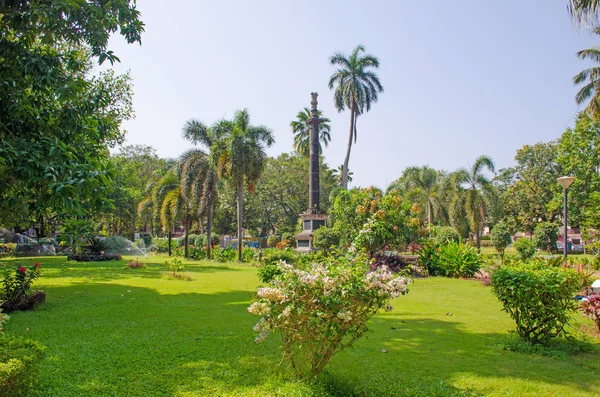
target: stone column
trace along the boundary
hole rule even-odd
[[[311,95],[311,118],[308,120],[310,125],[310,170],[309,203],[309,207],[308,212],[313,213],[320,213],[319,194],[320,190],[319,171],[319,129],[320,121],[317,110],[318,101],[317,100],[318,94],[313,92]]]

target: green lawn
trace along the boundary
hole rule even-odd
[[[487,288],[475,281],[433,278],[416,280],[407,295],[393,302],[394,310],[377,315],[371,322],[371,332],[352,348],[335,356],[324,374],[312,385],[285,379],[276,369],[279,357],[278,341],[273,334],[262,344],[255,344],[252,327],[259,319],[246,311],[259,284],[254,267],[206,262],[188,263],[187,270],[194,281],[175,280],[167,277],[163,256],[143,259],[149,266],[143,269],[125,269],[125,261],[106,263],[71,263],[62,258],[41,258],[43,275],[34,287],[46,290],[47,302],[32,312],[13,313],[5,333],[35,339],[47,347],[46,356],[41,365],[40,380],[32,396],[430,396],[468,395],[511,396],[600,396],[600,351],[596,345],[594,352],[559,358],[504,351],[497,346],[512,339],[507,332],[515,327]],[[577,314],[573,327],[576,334],[584,324],[592,324]],[[0,265],[5,266],[13,261],[3,260]]]

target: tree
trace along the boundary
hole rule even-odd
[[[600,83],[600,67],[596,66],[584,70],[572,78],[575,85],[583,85],[574,98],[579,105],[587,102],[585,113],[589,115],[592,118],[597,119],[600,115],[600,92],[598,92],[598,87]],[[582,50],[577,53],[577,58],[584,60],[590,60],[596,63],[600,63],[600,47],[595,46],[590,48]],[[600,27],[596,27],[593,33],[600,34]]]
[[[379,62],[377,58],[369,54],[361,56],[365,51],[365,46],[358,45],[348,57],[341,53],[337,52],[330,58],[330,64],[340,66],[331,76],[328,85],[331,90],[335,87],[334,98],[336,109],[340,112],[348,108],[350,109],[350,129],[348,145],[342,171],[342,188],[347,189],[349,160],[353,139],[356,143],[357,135],[357,120],[358,116],[370,110],[372,104],[377,102],[379,93],[383,92],[383,88],[376,73],[371,70],[379,68]]]
[[[506,249],[512,242],[512,235],[507,225],[503,222],[499,222],[492,229],[490,238],[495,248],[498,252],[500,256],[502,264],[504,261],[504,254]]]
[[[310,153],[310,131],[312,127],[309,121],[311,114],[309,109],[305,107],[302,111],[298,112],[295,120],[291,121],[290,125],[294,134],[294,149],[300,156],[309,157]],[[326,148],[331,140],[330,131],[330,119],[322,116],[322,111],[318,110],[317,115],[320,119],[318,131],[319,141],[319,153],[322,153],[322,149],[321,142]]]
[[[481,233],[486,219],[486,209],[484,195],[490,191],[491,181],[482,173],[486,167],[490,172],[494,172],[494,164],[490,157],[486,156],[479,156],[471,168],[462,168],[455,172],[454,177],[457,184],[464,185],[464,208],[472,229],[476,237],[476,243],[478,250],[480,246]]]
[[[590,25],[596,25],[598,21],[598,17],[600,13],[600,0],[568,0],[568,8],[572,18],[575,24],[579,26]]]
[[[557,250],[558,231],[558,227],[556,224],[548,222],[540,222],[536,227],[534,233],[534,242],[537,248],[546,250],[550,254]]]
[[[118,62],[116,55],[106,47],[110,33],[119,30],[129,43],[140,42],[143,25],[132,1],[118,0],[110,2],[92,1],[2,1],[0,5],[0,99],[0,188],[2,202],[31,200],[30,216],[37,219],[41,230],[48,217],[88,213],[92,209],[106,207],[112,173],[108,166],[108,147],[123,141],[120,124],[132,116],[131,97],[132,93],[128,75],[117,76],[110,70],[91,77],[91,60]]]
[[[193,192],[193,199],[197,200],[199,205],[198,209],[200,216],[206,215],[207,221],[207,227],[206,231],[207,237],[207,259],[211,259],[211,251],[212,233],[214,218],[214,209],[218,196],[217,188],[219,180],[218,167],[220,153],[218,148],[225,144],[224,137],[220,135],[218,129],[207,128],[207,126],[198,120],[191,119],[187,121],[183,128],[183,137],[188,140],[203,147],[208,151],[208,155],[201,151],[195,151],[186,170],[186,173],[191,172],[184,183],[190,187],[183,190],[185,195],[188,191]]]
[[[154,214],[153,217],[158,217],[168,237],[168,255],[171,256],[171,247],[172,231],[175,225],[175,221],[178,215],[180,191],[176,193],[171,193],[180,188],[178,176],[174,168],[172,168],[163,173],[161,172],[155,174],[154,180],[150,181],[147,186],[147,190],[151,199],[151,205]],[[150,207],[148,200],[142,200],[138,206],[138,212],[141,212]]]
[[[225,177],[236,190],[237,206],[237,229],[238,251],[238,261],[242,262],[243,236],[243,231],[244,185],[252,191],[263,170],[266,157],[265,148],[271,146],[274,142],[273,131],[264,126],[251,126],[248,110],[244,109],[235,112],[233,120],[223,120],[217,123],[213,128],[216,134],[223,137],[223,142],[217,149],[215,155],[219,162],[218,166],[219,174]]]

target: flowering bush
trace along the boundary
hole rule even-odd
[[[253,329],[259,333],[255,342],[261,342],[273,331],[277,330],[281,336],[283,353],[282,362],[287,361],[298,376],[304,378],[311,378],[321,372],[334,354],[351,345],[367,331],[366,323],[380,308],[388,306],[389,300],[407,292],[408,279],[394,275],[384,267],[370,273],[366,261],[352,261],[340,257],[337,262],[329,261],[315,263],[303,270],[283,262],[280,264],[281,274],[275,277],[267,288],[259,288],[256,300],[247,310],[262,317]]]
[[[587,317],[594,321],[597,327],[598,331],[600,331],[600,293],[595,293],[587,297],[587,301],[583,300],[579,309],[582,311],[582,315]]]
[[[7,271],[2,282],[2,290],[0,293],[0,300],[3,300],[2,308],[9,311],[14,310],[23,310],[30,309],[38,303],[45,300],[45,295],[38,297],[39,293],[30,296],[35,299],[28,299],[32,283],[42,274],[39,269],[41,266],[39,262],[34,262],[32,266],[29,270],[22,266],[18,266],[13,272]]]

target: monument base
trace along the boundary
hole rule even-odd
[[[329,215],[322,213],[308,212],[300,214],[303,225],[303,231],[295,236],[296,244],[295,252],[306,253],[317,250],[313,245],[313,241],[314,231],[325,225]]]

